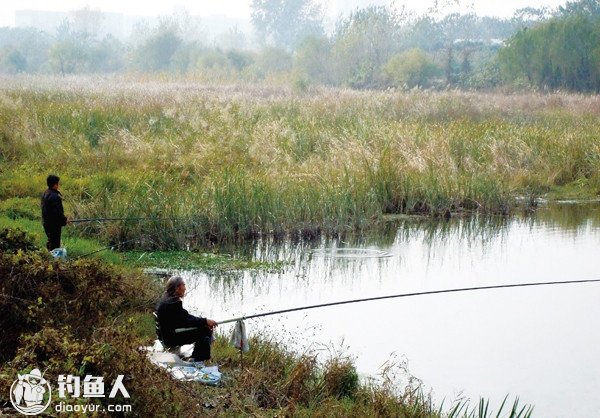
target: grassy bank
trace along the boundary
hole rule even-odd
[[[107,246],[96,239],[82,237],[80,231],[73,231],[71,227],[63,228],[61,245],[67,249],[69,258],[76,259],[93,259],[100,260],[106,263],[134,268],[150,268],[169,269],[202,270],[208,272],[220,272],[246,270],[278,271],[284,266],[284,262],[271,262],[255,260],[249,255],[230,254],[217,247],[206,249],[196,249],[192,251],[174,250],[169,251],[151,250],[141,251],[127,250],[127,246]],[[37,247],[44,248],[47,240],[37,213],[27,214],[23,212],[16,214],[9,209],[3,209],[4,202],[0,202],[0,228],[18,228],[26,232]],[[13,199],[13,203],[27,201],[28,199]],[[35,212],[39,211],[36,206]]]
[[[182,248],[271,233],[277,235],[288,233],[310,238],[322,232],[336,233],[372,225],[387,214],[422,214],[435,216],[464,211],[510,212],[516,196],[530,198],[550,193],[555,197],[588,197],[600,194],[600,142],[596,128],[600,114],[600,98],[570,95],[504,95],[460,93],[393,93],[319,89],[305,93],[252,86],[208,87],[191,83],[157,82],[134,83],[117,79],[6,79],[0,91],[0,198],[11,199],[13,210],[35,203],[49,171],[61,175],[67,211],[75,217],[157,217],[156,221],[78,225],[72,235],[102,237],[116,242],[138,237],[133,246],[158,249]]]
[[[34,238],[20,230],[4,229],[0,231],[0,327],[3,331],[3,343],[0,347],[0,413],[13,413],[8,397],[10,387],[17,375],[37,367],[44,372],[44,377],[55,384],[60,374],[103,376],[108,387],[122,373],[131,399],[85,398],[68,397],[60,400],[69,405],[98,405],[106,408],[108,402],[132,404],[132,416],[183,417],[208,416],[306,416],[483,417],[493,416],[485,401],[471,408],[459,401],[449,413],[443,415],[412,378],[401,383],[394,378],[394,366],[384,370],[381,383],[361,382],[350,359],[335,354],[318,362],[317,353],[298,354],[286,351],[279,342],[264,336],[251,336],[251,351],[245,355],[244,365],[241,369],[238,354],[221,335],[215,343],[213,359],[226,375],[223,386],[214,388],[197,383],[175,381],[163,370],[152,365],[138,347],[151,344],[155,335],[150,313],[163,284],[124,266],[111,266],[101,260],[55,261],[36,247]],[[516,403],[504,407],[505,416],[527,417],[527,410]]]

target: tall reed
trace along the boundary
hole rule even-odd
[[[600,191],[600,140],[597,128],[600,111],[600,98],[570,95],[513,95],[461,93],[398,93],[319,89],[305,93],[255,86],[212,87],[188,83],[151,82],[135,83],[120,79],[97,80],[80,78],[59,81],[40,78],[7,79],[0,91],[0,195],[3,199],[15,197],[37,197],[43,188],[45,176],[52,171],[61,175],[67,210],[75,217],[154,217],[174,220],[90,227],[86,233],[103,233],[116,240],[141,235],[158,247],[180,247],[189,242],[249,237],[257,234],[308,231],[336,232],[366,226],[389,213],[416,213],[434,215],[470,210],[508,212],[517,196],[535,197],[560,188],[595,197]]]

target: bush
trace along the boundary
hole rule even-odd
[[[441,69],[435,64],[430,59],[422,50],[416,48],[392,56],[384,68],[384,72],[393,86],[412,88],[417,86],[424,87],[430,86],[433,78],[441,74]]]
[[[33,251],[37,249],[35,242],[36,239],[23,230],[19,228],[5,228],[0,231],[0,252],[15,253],[19,251]]]
[[[179,388],[180,383],[166,377],[165,372],[146,361],[144,353],[137,349],[148,340],[132,335],[130,323],[134,316],[128,316],[153,305],[154,298],[161,291],[156,287],[148,284],[148,278],[93,261],[57,262],[49,258],[46,252],[36,252],[30,237],[21,230],[3,229],[0,233],[0,328],[3,332],[0,358],[4,363],[0,368],[0,404],[8,403],[8,392],[16,373],[29,370],[34,366],[44,370],[45,378],[55,382],[60,373],[83,377],[87,374],[104,377],[107,386],[120,374],[125,375],[125,385],[131,397],[129,401],[136,416],[198,416],[197,400]],[[63,400],[67,404],[95,403],[102,404],[113,399],[105,398],[92,399],[68,398]]]
[[[40,220],[40,203],[38,199],[30,198],[10,198],[1,202],[0,203],[0,213],[11,219],[23,218],[31,220]]]
[[[359,386],[359,380],[357,372],[354,366],[350,360],[346,358],[339,359],[337,358],[333,358],[326,363],[323,378],[326,392],[328,396],[332,396],[338,398],[342,398],[346,397],[353,398]]]
[[[61,262],[52,260],[45,251],[30,251],[35,249],[32,239],[22,231],[4,229],[0,236],[0,244],[3,251],[0,255],[0,273],[3,297],[0,301],[0,329],[7,330],[0,353],[0,358],[7,359],[13,355],[19,338],[22,334],[37,332],[46,326],[59,327],[70,326],[76,334],[84,339],[90,337],[96,327],[109,318],[126,311],[133,306],[152,306],[155,296],[159,291],[145,283],[147,279],[131,273],[127,274],[114,267],[102,264],[94,260],[81,260],[69,262]]]

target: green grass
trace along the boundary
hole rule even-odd
[[[125,265],[134,268],[157,268],[214,271],[255,270],[278,271],[284,267],[285,262],[268,262],[256,260],[245,256],[233,256],[229,254],[216,252],[172,251],[119,251],[119,247],[109,248],[108,244],[103,244],[96,240],[71,235],[69,230],[72,226],[64,227],[61,245],[67,249],[69,258],[74,259],[81,257],[99,259],[107,263]],[[8,217],[0,208],[0,229],[7,228],[20,228],[32,236],[37,246],[41,248],[45,248],[46,238],[40,221],[23,218],[16,218]]]
[[[116,217],[154,217],[174,220],[80,225],[72,228],[72,236],[101,237],[103,242],[140,238],[139,249],[194,249],[218,242],[236,242],[262,234],[329,233],[367,228],[387,214],[416,214],[434,216],[450,212],[507,212],[517,204],[515,198],[542,196],[550,192],[551,197],[596,196],[600,194],[600,139],[597,128],[600,111],[599,98],[573,95],[512,95],[473,93],[394,93],[317,89],[310,95],[250,86],[208,88],[190,83],[184,88],[157,81],[134,85],[120,79],[107,81],[73,79],[73,86],[47,85],[43,77],[14,89],[9,78],[0,90],[0,162],[0,196],[14,215],[30,216],[49,171],[61,175],[67,213],[75,218]]]
[[[66,248],[69,258],[75,258],[86,255],[106,247],[94,239],[71,236],[68,232],[68,227],[64,227],[61,241],[61,245]],[[19,218],[13,219],[8,217],[0,211],[0,229],[5,228],[20,228],[26,231],[33,236],[37,245],[41,248],[45,248],[47,238],[44,233],[40,220],[32,220],[25,218]],[[97,258],[109,263],[116,264],[122,264],[122,258],[117,254],[110,251],[102,251],[89,256],[93,258]]]
[[[138,267],[150,267],[191,270],[216,271],[243,270],[260,270],[277,271],[284,267],[284,262],[265,262],[241,258],[236,258],[228,254],[216,253],[204,253],[185,251],[157,251],[153,252],[145,251],[130,251],[121,253],[121,257],[126,264]]]

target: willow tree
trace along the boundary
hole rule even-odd
[[[318,3],[312,0],[253,0],[251,4],[251,20],[263,44],[270,44],[291,51],[307,36],[323,34],[323,13]]]

